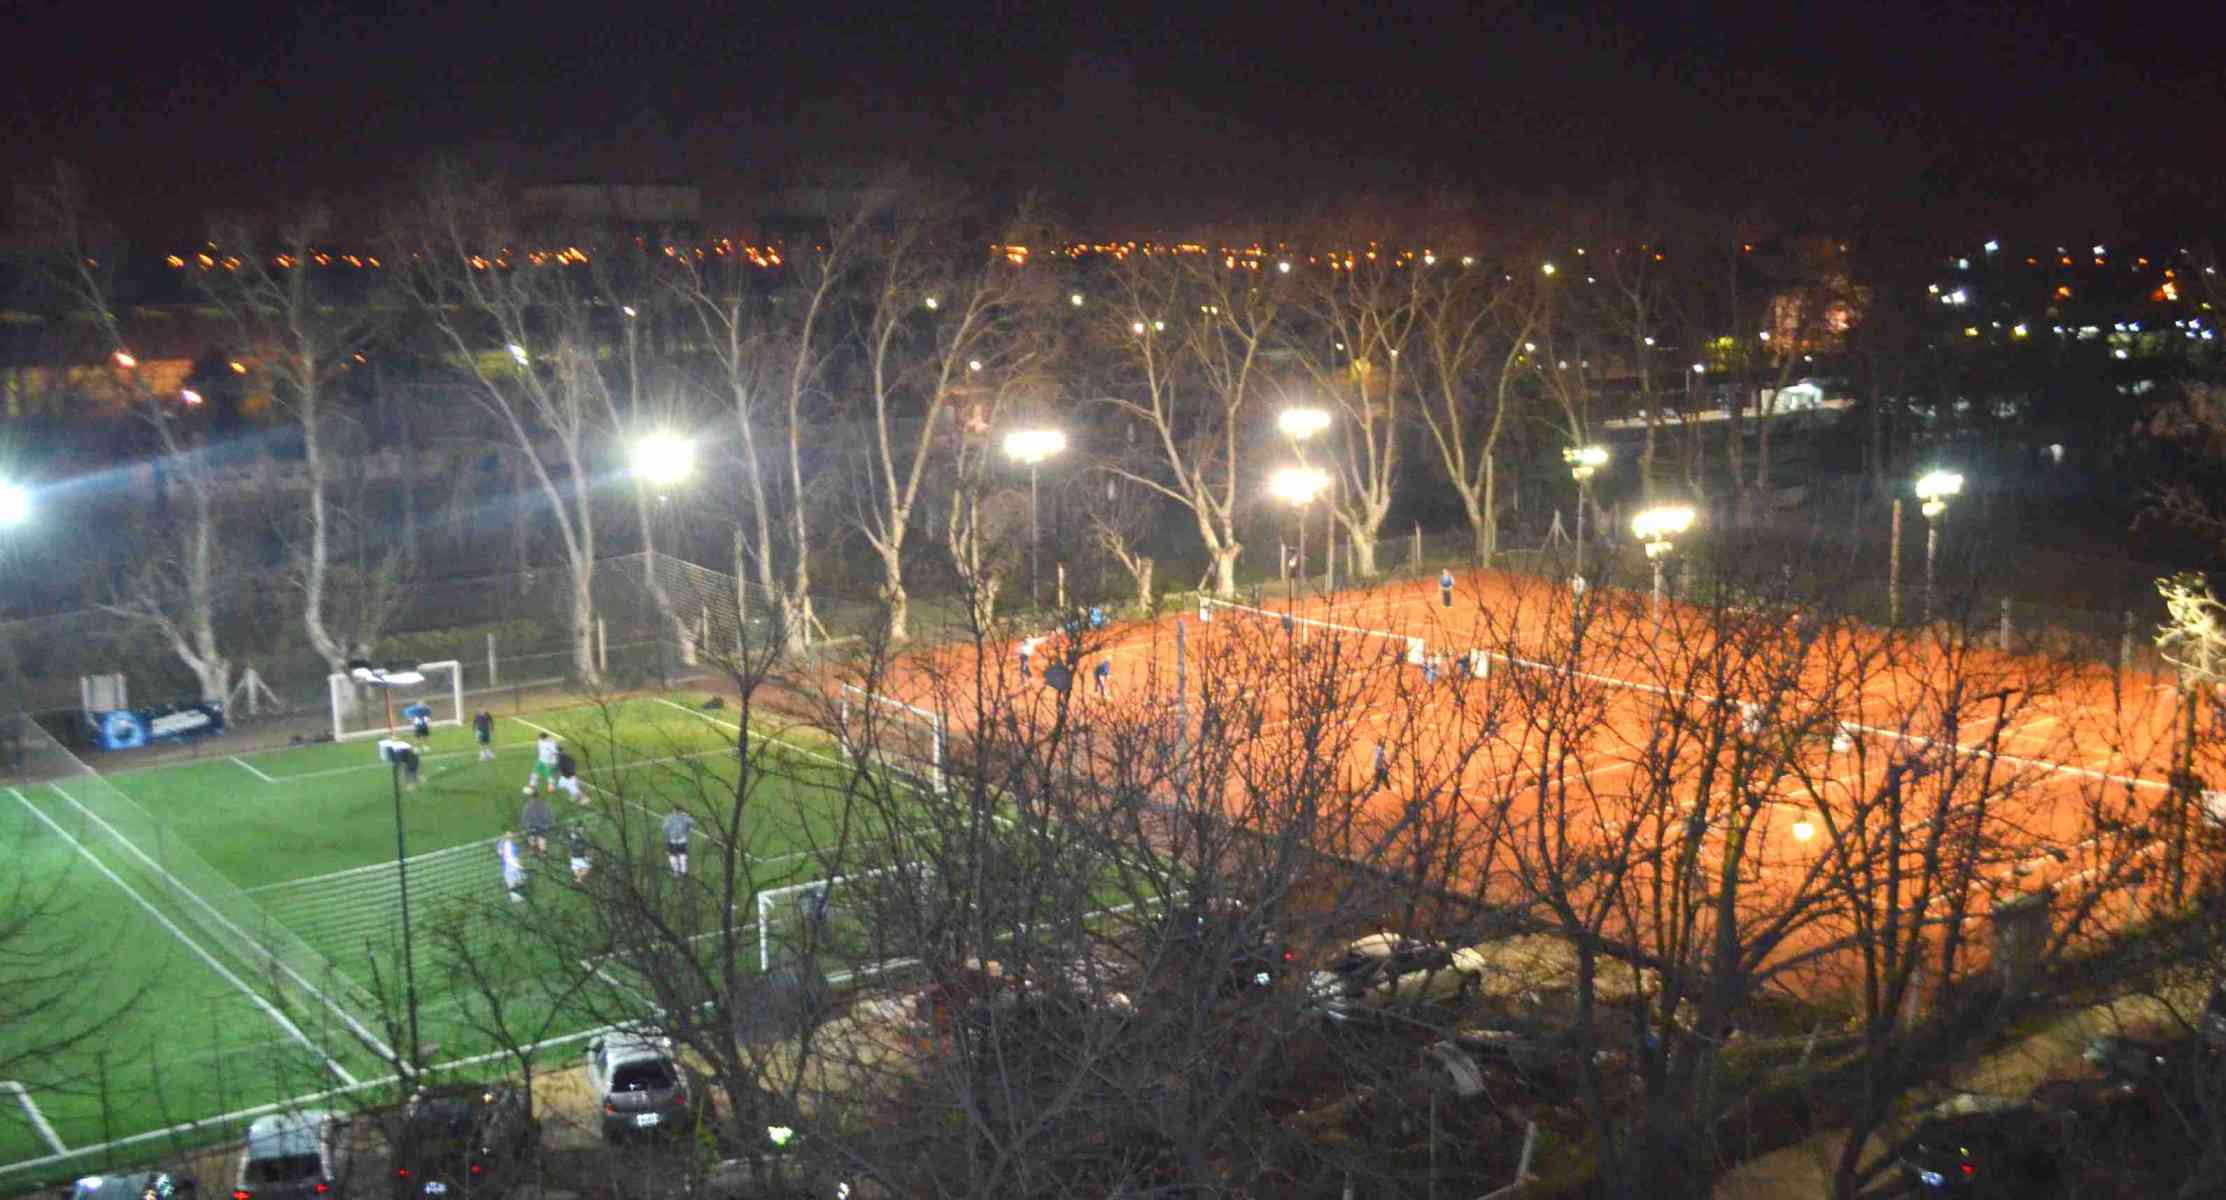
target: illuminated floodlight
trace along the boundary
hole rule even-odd
[[[1279,430],[1288,437],[1302,442],[1327,429],[1333,421],[1333,417],[1326,409],[1310,407],[1294,407],[1282,410],[1278,413],[1277,422]]]
[[[940,302],[939,296],[929,295],[923,301],[924,307],[931,311],[939,310]]]
[[[1915,484],[1916,495],[1923,500],[1945,500],[1959,495],[1965,481],[1960,473],[1943,470],[1932,470],[1920,477]]]
[[[1318,469],[1299,467],[1286,467],[1278,470],[1271,475],[1268,488],[1269,494],[1275,498],[1302,508],[1329,487],[1331,482],[1327,473]]]
[[[1692,365],[1691,370],[1693,374],[1698,375],[1706,374],[1706,369],[1705,364],[1696,362]]]
[[[1067,446],[1066,436],[1062,431],[1049,429],[1020,430],[1009,434],[1003,439],[1003,450],[1007,456],[1022,464],[1034,466],[1063,452]]]
[[[1292,264],[1289,260],[1278,261],[1277,269],[1280,274],[1289,274],[1292,269]]]
[[[183,404],[189,407],[200,407],[204,402],[204,396],[199,392],[191,388],[181,389],[180,399]]]
[[[670,432],[655,432],[638,437],[631,448],[630,469],[634,477],[660,490],[679,485],[692,476],[695,465],[695,447],[692,440]]]
[[[1805,816],[1794,822],[1791,828],[1791,833],[1794,839],[1798,842],[1806,843],[1814,838],[1816,831],[1814,824]]]
[[[507,347],[508,352],[514,361],[521,366],[528,365],[528,355],[526,350],[522,345],[515,343],[510,343]]]
[[[119,349],[113,353],[113,360],[118,367],[127,370],[138,366],[138,361],[134,355],[127,351]]]
[[[1084,305],[1085,301],[1084,293],[1079,292],[1070,293],[1069,301],[1071,306],[1080,307]]]
[[[1565,462],[1570,465],[1572,476],[1580,482],[1588,480],[1610,460],[1607,448],[1596,445],[1565,448],[1562,453]]]
[[[21,525],[29,520],[32,509],[31,495],[28,489],[20,485],[0,481],[0,529]]]
[[[1550,276],[1556,274],[1557,269],[1553,263],[1549,261],[1542,264],[1541,270],[1543,275]]]
[[[1645,543],[1648,555],[1654,557],[1669,550],[1674,539],[1689,530],[1696,517],[1695,509],[1688,505],[1657,505],[1640,511],[1632,518],[1632,528],[1635,536]]]

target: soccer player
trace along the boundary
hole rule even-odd
[[[569,855],[569,863],[575,882],[583,882],[591,870],[590,853],[590,843],[583,829],[576,825],[568,830],[567,839]]]
[[[1389,759],[1385,745],[1377,741],[1374,750],[1374,773],[1375,787],[1379,790],[1387,788],[1390,780],[1390,768]]]
[[[430,737],[430,723],[433,713],[430,707],[421,702],[414,702],[403,710],[403,715],[411,721],[414,733],[421,743]]]
[[[557,787],[569,795],[577,802],[584,805],[588,802],[582,790],[581,782],[577,774],[577,765],[569,753],[559,750],[556,764],[557,780]]]
[[[496,846],[504,888],[513,903],[524,903],[527,872],[520,856],[515,836],[507,830],[497,841]]]
[[[495,755],[492,744],[493,719],[490,712],[482,709],[473,718],[473,729],[478,748],[478,761],[493,761]]]
[[[1029,677],[1032,659],[1038,647],[1045,638],[1039,636],[1032,636],[1023,640],[1018,648],[1019,674],[1024,679]]]
[[[1454,577],[1449,567],[1441,570],[1441,574],[1438,581],[1441,594],[1441,607],[1452,608],[1454,581]]]
[[[536,759],[524,791],[530,795],[538,791],[545,791],[553,786],[559,751],[554,735],[545,731],[539,735],[536,745]]]
[[[675,878],[684,878],[689,873],[689,844],[694,822],[693,816],[684,810],[675,808],[664,820],[663,827],[670,870]]]
[[[1101,658],[1097,663],[1093,671],[1093,677],[1097,694],[1100,699],[1109,699],[1109,680],[1111,672],[1110,660]]]
[[[520,823],[528,838],[532,851],[537,857],[545,855],[547,850],[547,837],[553,827],[553,813],[545,795],[533,794],[522,810]]]

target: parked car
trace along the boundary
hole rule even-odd
[[[2204,1040],[2215,1048],[2226,1049],[2226,980],[2221,980],[2212,990],[2200,1022],[2200,1032]]]
[[[260,1117],[250,1125],[239,1162],[233,1200],[282,1200],[333,1194],[347,1178],[353,1155],[351,1125],[345,1117],[322,1109]]]
[[[603,1134],[608,1141],[687,1125],[692,1098],[688,1075],[670,1054],[670,1040],[616,1032],[596,1039],[588,1045],[587,1060],[590,1086],[603,1110]]]
[[[1227,998],[1272,988],[1288,974],[1296,957],[1291,947],[1272,930],[1259,923],[1247,907],[1233,902],[1212,902],[1176,910],[1159,926],[1152,946],[1147,948],[1146,961],[1159,967],[1145,982],[1148,991],[1163,993],[1185,979],[1192,963],[1207,960],[1197,968],[1212,980],[1216,998]]]
[[[1332,1021],[1346,1022],[1371,1005],[1398,999],[1416,999],[1466,991],[1482,979],[1483,959],[1474,951],[1385,932],[1364,937],[1349,943],[1344,952],[1311,975],[1308,986],[1308,1005]]]
[[[393,1191],[397,1199],[425,1197],[465,1197],[498,1193],[503,1181],[539,1140],[538,1124],[531,1119],[523,1096],[507,1086],[461,1083],[419,1089],[406,1104],[390,1140]]]
[[[86,1176],[76,1180],[69,1195],[71,1200],[185,1200],[198,1195],[198,1185],[193,1178],[160,1171],[144,1171],[128,1173]]]
[[[1987,1096],[1960,1095],[1936,1107],[1917,1125],[1898,1159],[1906,1180],[1926,1194],[1977,1197],[2010,1197],[2028,1195],[2058,1179],[2061,1156],[2075,1120],[2069,1112],[2036,1101]]]

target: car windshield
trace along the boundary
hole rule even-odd
[[[246,1166],[246,1182],[253,1184],[271,1184],[296,1182],[318,1178],[321,1173],[320,1158],[314,1154],[299,1154],[249,1160]]]
[[[669,1089],[675,1086],[677,1080],[669,1063],[654,1060],[623,1064],[614,1071],[611,1088],[616,1091],[644,1091]]]

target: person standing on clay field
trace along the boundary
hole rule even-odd
[[[1450,568],[1443,568],[1438,581],[1441,594],[1441,606],[1449,609],[1453,602],[1453,591],[1455,580]]]

